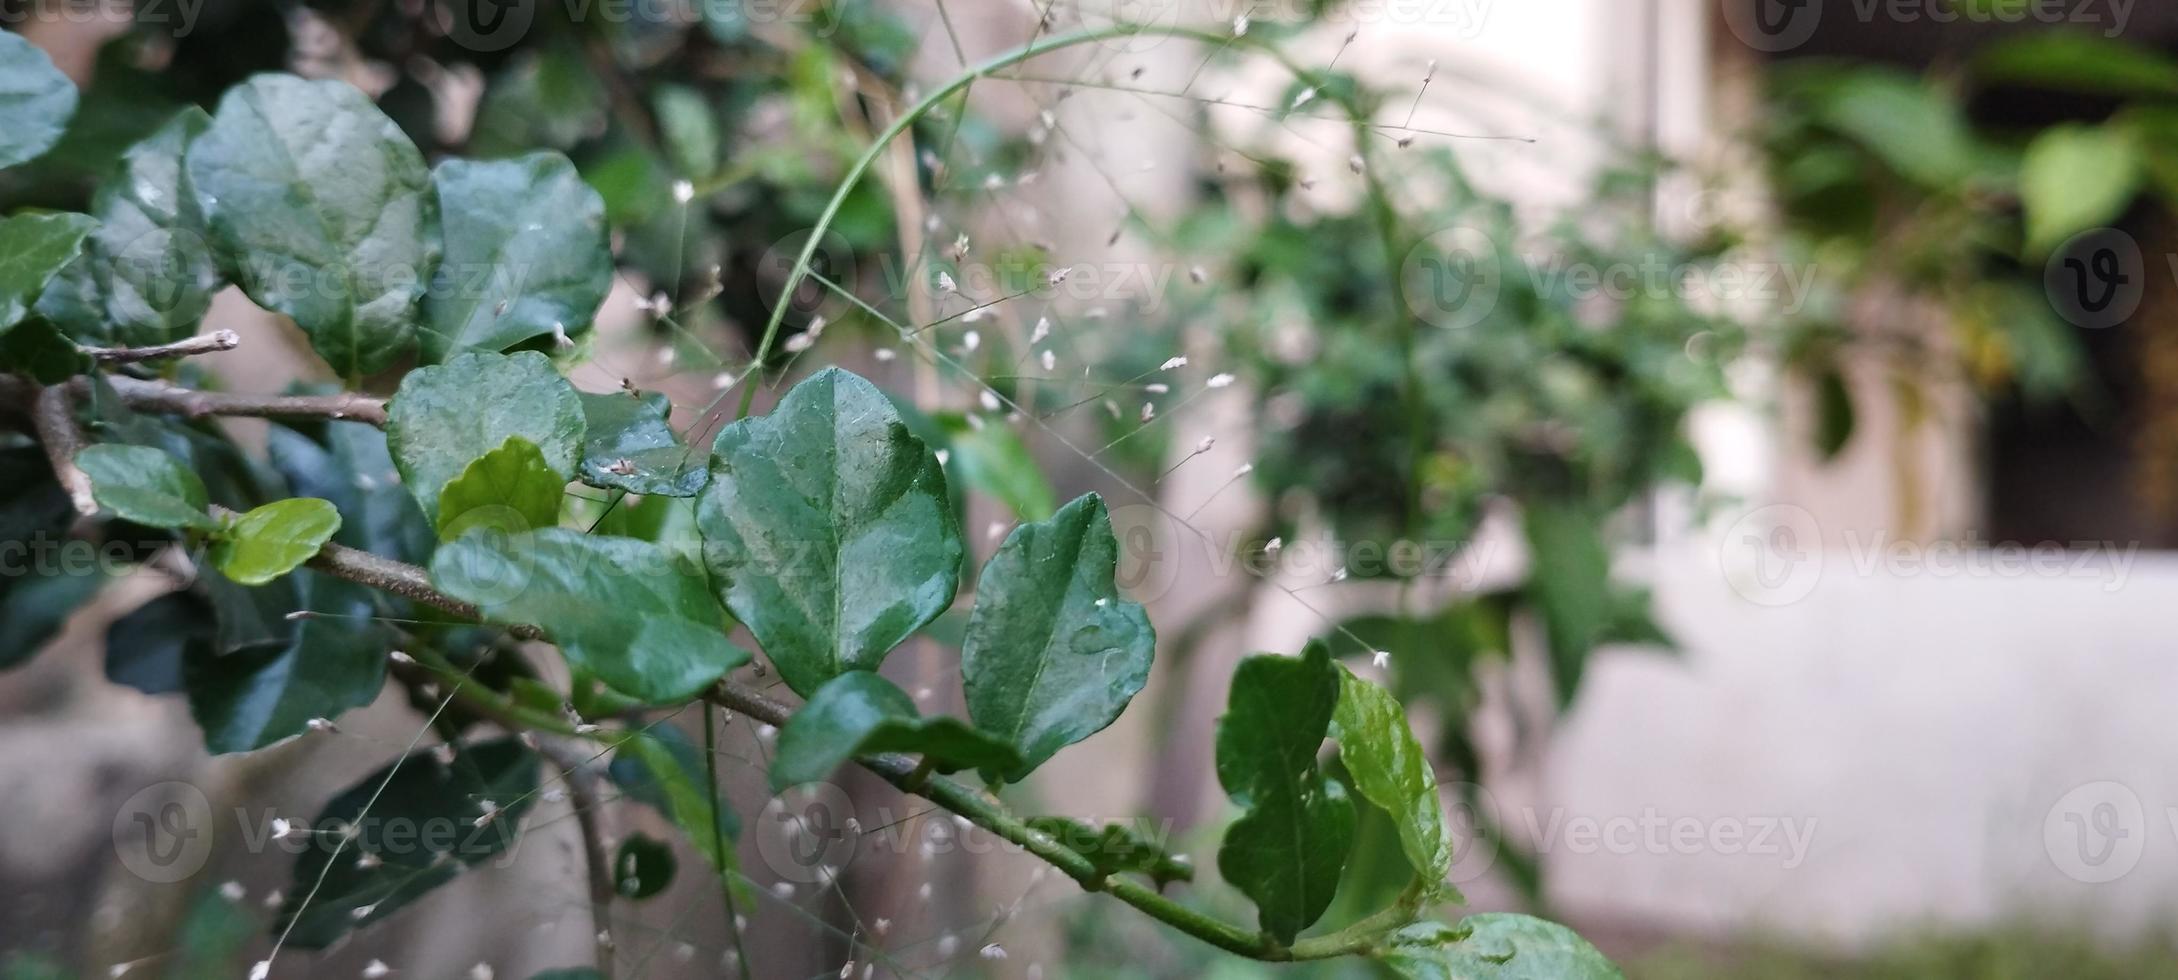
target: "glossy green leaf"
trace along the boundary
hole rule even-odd
[[[771,414],[728,424],[716,437],[710,484],[699,499],[698,518],[705,558],[728,608],[753,632],[789,687],[807,697],[830,678],[850,670],[874,670],[891,649],[944,611],[955,598],[963,545],[947,500],[943,473],[930,450],[909,431],[884,395],[866,380],[839,369],[826,369],[796,385]]]
[[[642,833],[629,834],[614,854],[613,875],[615,890],[621,897],[638,900],[654,896],[671,884],[677,865],[672,848],[665,843]]]
[[[588,328],[610,288],[613,270],[602,199],[583,181],[566,158],[556,153],[538,153],[510,160],[485,162],[447,160],[432,171],[444,237],[444,254],[424,302],[419,336],[423,361],[432,364],[465,350],[501,351],[540,336],[578,334]]]
[[[1608,959],[1569,928],[1531,916],[1509,913],[1486,913],[1467,917],[1456,926],[1435,922],[1420,923],[1400,930],[1376,959],[1403,980],[1622,980],[1623,974]]]
[[[338,827],[353,827],[356,835],[335,855],[333,846],[309,846],[298,855],[276,932],[286,928],[290,947],[322,949],[353,930],[386,918],[410,902],[457,876],[462,867],[480,865],[506,851],[516,839],[522,818],[538,794],[540,781],[538,758],[512,738],[460,747],[450,764],[441,762],[431,750],[418,751],[368,776],[330,801],[306,832],[329,834]]]
[[[1020,763],[1012,747],[949,716],[920,717],[912,698],[889,681],[872,672],[851,671],[830,680],[816,692],[779,733],[769,776],[774,791],[827,778],[835,769],[856,756],[889,752],[915,754],[944,774],[971,767],[1006,771]]]
[[[244,585],[261,585],[291,571],[316,555],[340,528],[341,518],[335,505],[318,498],[297,497],[271,502],[244,513],[220,532],[210,555],[214,564],[232,580]]]
[[[202,481],[176,458],[162,450],[139,446],[104,444],[86,447],[77,454],[76,463],[92,480],[94,497],[99,504],[122,518],[152,527],[212,529],[215,525],[207,510],[207,495]]]
[[[305,732],[313,719],[333,719],[348,710],[371,704],[384,684],[393,635],[371,619],[376,613],[371,590],[329,576],[305,573],[298,574],[300,607],[319,614],[287,623],[289,634],[283,643],[222,653],[204,643],[187,643],[182,654],[182,678],[194,719],[204,732],[206,748],[215,754],[252,751]]]
[[[78,92],[73,82],[57,69],[48,55],[18,33],[0,32],[0,168],[11,167],[37,158],[58,142],[78,104]]]
[[[433,581],[442,591],[476,605],[493,622],[542,626],[573,664],[591,672],[617,690],[650,703],[676,703],[692,698],[751,655],[726,639],[724,617],[708,589],[702,571],[658,545],[632,539],[585,535],[570,529],[550,528],[507,536],[478,532],[441,546],[430,565]]]
[[[504,444],[471,462],[458,477],[447,483],[440,495],[438,525],[440,539],[451,540],[474,528],[489,528],[504,534],[555,526],[567,480],[551,468],[536,445],[518,436],[509,437]]]
[[[109,681],[152,695],[183,691],[184,660],[191,656],[214,656],[217,633],[216,609],[195,589],[162,594],[113,622],[106,632],[104,672]]]
[[[670,423],[670,405],[663,394],[585,393],[580,393],[587,426],[580,478],[584,483],[601,488],[626,490],[632,493],[690,498],[700,493],[709,479],[708,454],[688,448]]]
[[[435,523],[442,489],[478,458],[502,446],[511,437],[522,437],[540,450],[547,465],[565,483],[573,479],[582,451],[584,423],[579,395],[542,354],[527,351],[509,355],[479,352],[457,355],[444,364],[417,369],[406,376],[388,406],[387,443],[403,481]]]
[[[1045,816],[1032,818],[1027,822],[1031,828],[1051,836],[1055,841],[1087,859],[1103,874],[1138,873],[1147,876],[1160,886],[1176,881],[1193,881],[1194,868],[1187,860],[1169,853],[1129,823],[1115,823],[1097,827],[1066,817]]]
[[[2026,215],[2026,243],[2029,254],[2044,255],[2076,233],[2114,222],[2139,190],[2144,176],[2140,151],[2135,141],[2108,127],[2061,125],[2042,131],[2028,146],[2021,163],[2019,195]]]
[[[708,793],[710,778],[705,769],[706,757],[677,730],[662,724],[632,734],[617,745],[610,773],[629,795],[659,810],[681,828],[687,839],[722,877],[738,882],[738,863],[731,843],[738,837],[738,820],[722,800]]]
[[[1388,691],[1339,667],[1340,694],[1331,729],[1355,791],[1392,816],[1398,830],[1401,847],[1419,877],[1434,887],[1442,886],[1454,858],[1434,774],[1428,758],[1409,727],[1403,707]]]
[[[439,262],[438,208],[421,155],[404,133],[359,91],[343,82],[269,74],[254,77],[224,94],[210,126],[187,152],[186,171],[215,246],[243,289],[259,306],[291,317],[308,335],[315,350],[342,376],[353,378],[383,370],[413,348],[416,307]]]
[[[961,652],[968,710],[977,727],[1005,739],[1019,751],[1024,764],[999,774],[1008,782],[1018,781],[1061,749],[1107,727],[1147,681],[1155,645],[1154,633],[1141,606],[1121,597],[1114,580],[1118,548],[1101,496],[1087,493],[1061,509],[1050,520],[1017,525],[984,567]]]
[[[272,426],[267,433],[267,455],[274,469],[287,481],[291,493],[331,500],[342,513],[342,525],[334,541],[413,564],[426,562],[437,539],[415,499],[406,491],[388,450],[384,431],[364,423],[335,421],[324,424],[316,439],[284,426]]]
[[[1216,767],[1221,785],[1245,813],[1227,829],[1217,857],[1220,875],[1257,904],[1262,931],[1282,943],[1290,943],[1298,932],[1321,916],[1333,897],[1354,835],[1356,808],[1341,786],[1323,773],[1316,759],[1340,697],[1340,679],[1323,646],[1312,644],[1301,658],[1262,654],[1244,659],[1233,675],[1227,713],[1218,722],[1215,749]]]
[[[87,215],[63,213],[20,214],[0,221],[0,334],[8,331],[27,316],[49,282],[78,256],[85,240],[97,223]]]
[[[223,280],[182,161],[189,142],[211,125],[211,119],[200,109],[189,107],[123,154],[119,173],[98,191],[91,210],[101,224],[88,238],[83,255],[40,300],[37,309],[82,343],[115,346],[147,346],[173,342],[196,332]]]

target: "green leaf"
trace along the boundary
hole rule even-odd
[[[1340,681],[1323,646],[1312,643],[1301,658],[1259,654],[1243,660],[1233,677],[1227,713],[1218,720],[1215,755],[1219,781],[1233,801],[1248,811],[1227,829],[1217,857],[1220,874],[1257,904],[1262,931],[1282,943],[1290,943],[1298,932],[1320,917],[1333,898],[1354,834],[1357,810],[1339,783],[1326,777],[1316,759],[1340,698]]]
[[[353,828],[354,836],[335,858],[335,848],[314,843],[299,854],[276,932],[292,927],[286,942],[302,949],[323,949],[353,930],[380,920],[457,875],[462,867],[479,865],[507,851],[518,835],[520,822],[540,790],[538,758],[512,738],[460,747],[450,764],[441,762],[432,751],[418,751],[366,777],[330,801],[307,832],[329,840],[336,827]]]
[[[509,66],[490,82],[479,104],[470,145],[471,154],[480,158],[510,156],[539,146],[570,152],[578,143],[605,133],[608,123],[609,99],[599,78],[591,72],[575,42],[556,40],[510,52],[515,55]]]
[[[341,518],[336,506],[322,499],[302,497],[277,500],[246,512],[221,531],[211,553],[212,561],[227,577],[242,585],[262,585],[295,569],[317,554],[340,527]]]
[[[921,718],[911,698],[889,681],[872,672],[852,671],[834,678],[818,690],[779,733],[770,775],[773,791],[827,778],[835,769],[856,756],[889,752],[917,754],[941,773],[951,773],[965,768],[1010,769],[1020,762],[1012,747],[949,716]]]
[[[1018,434],[1011,428],[993,423],[974,425],[961,418],[944,420],[950,435],[947,443],[950,453],[947,472],[968,487],[988,495],[1008,508],[1021,521],[1047,520],[1058,508],[1055,492]]]
[[[1601,519],[1575,503],[1533,501],[1524,510],[1525,527],[1533,561],[1525,589],[1539,611],[1547,634],[1554,686],[1561,707],[1570,704],[1582,678],[1588,657],[1612,618],[1608,549],[1600,533]]]
[[[387,443],[403,481],[436,524],[441,490],[476,460],[517,435],[537,447],[563,485],[573,479],[582,451],[584,428],[581,402],[574,388],[552,368],[550,360],[535,351],[506,355],[480,352],[457,355],[442,365],[421,368],[407,374],[388,406]]]
[[[831,678],[850,670],[875,670],[891,649],[951,606],[956,591],[963,544],[948,503],[942,469],[921,440],[912,435],[884,395],[866,380],[840,369],[826,369],[796,385],[770,415],[738,421],[723,428],[715,440],[710,484],[699,499],[698,520],[706,561],[727,606],[754,634],[790,688],[806,697]]]
[[[97,570],[72,572],[41,567],[42,563],[23,562],[33,567],[27,574],[13,569],[0,584],[0,671],[25,663],[58,636],[67,619],[99,592],[107,577]]]
[[[87,240],[84,254],[38,303],[39,312],[53,319],[79,342],[115,346],[147,346],[173,342],[195,332],[223,280],[182,162],[188,143],[212,124],[204,111],[191,106],[123,154],[120,172],[100,189],[91,208],[100,225]]]
[[[433,582],[444,592],[477,605],[492,622],[542,626],[573,665],[589,671],[619,691],[653,704],[676,703],[692,698],[751,655],[725,639],[726,624],[700,570],[658,545],[633,539],[585,535],[572,529],[548,528],[509,536],[473,534],[443,545],[430,563]]]
[[[717,168],[720,154],[721,139],[710,102],[700,93],[684,86],[665,84],[654,88],[653,107],[659,123],[660,135],[672,163],[682,176],[694,179],[708,178]]]
[[[1815,378],[1817,407],[1815,446],[1824,461],[1834,460],[1850,440],[1856,425],[1855,410],[1850,390],[1842,371],[1832,364]]]
[[[663,394],[587,393],[580,394],[587,427],[580,479],[588,485],[648,495],[692,497],[700,493],[709,478],[708,454],[690,450],[669,423],[670,405]]]
[[[2178,63],[2153,50],[2121,40],[2077,31],[2043,30],[2019,32],[1987,46],[1973,58],[1972,65],[1977,81],[2024,84],[2078,92],[2124,96],[2178,96]]]
[[[1829,125],[1860,143],[1899,174],[1931,188],[1949,188],[1973,173],[1977,151],[1963,113],[1954,96],[1937,91],[1916,78],[1884,69],[1860,70],[1841,80],[1817,111]]]
[[[1173,881],[1193,881],[1194,868],[1187,860],[1170,854],[1134,826],[1124,823],[1108,824],[1098,828],[1068,817],[1044,816],[1029,819],[1028,825],[1033,829],[1047,834],[1063,846],[1086,858],[1103,874],[1138,873],[1149,877],[1160,887]]]
[[[2021,161],[2020,195],[2026,218],[2028,253],[2042,256],[2078,232],[2110,223],[2125,210],[2140,186],[2144,175],[2139,146],[2125,135],[2106,127],[2063,125],[2045,130],[2030,143]]]
[[[1453,857],[1435,777],[1428,758],[1411,731],[1401,704],[1386,690],[1339,667],[1340,693],[1331,731],[1356,791],[1391,816],[1397,827],[1400,846],[1419,877],[1432,888],[1445,887]]]
[[[123,519],[153,527],[213,529],[217,526],[207,511],[207,494],[200,479],[170,454],[150,447],[103,444],[86,447],[77,454],[75,462],[93,481],[93,495],[99,504]]]
[[[4,334],[27,316],[50,280],[77,257],[85,240],[97,223],[87,215],[63,213],[21,214],[0,221],[0,334]]]
[[[437,205],[421,155],[405,135],[358,90],[342,82],[271,74],[255,76],[224,94],[210,127],[189,147],[185,168],[215,244],[241,287],[259,306],[291,317],[308,335],[315,350],[343,377],[354,378],[386,369],[414,346],[415,307],[440,260]]]
[[[661,811],[686,833],[688,840],[722,877],[731,882],[738,881],[738,864],[731,844],[738,835],[738,822],[731,810],[707,791],[706,757],[677,730],[663,724],[635,733],[616,745],[611,771],[614,779],[631,796]]]
[[[968,711],[977,726],[1012,743],[1021,754],[1023,765],[1000,773],[1005,782],[1018,781],[1058,751],[1108,726],[1147,681],[1156,641],[1143,607],[1121,597],[1114,580],[1118,549],[1101,496],[1089,493],[1064,506],[1051,520],[1018,525],[984,567],[961,652]]]
[[[319,497],[333,502],[343,515],[336,542],[411,563],[426,562],[437,539],[417,503],[404,487],[389,453],[385,433],[374,426],[356,422],[325,422],[317,439],[285,426],[273,425],[267,435],[267,454],[271,463],[296,495]]]
[[[613,876],[615,890],[621,897],[638,900],[654,896],[671,884],[677,865],[672,848],[663,842],[637,831],[622,842],[614,857]]]
[[[77,375],[89,373],[93,366],[91,358],[44,317],[32,315],[0,336],[0,371],[26,375],[42,384],[57,384]]]
[[[0,168],[11,167],[39,157],[58,142],[77,106],[78,94],[75,85],[57,69],[46,53],[19,34],[0,31]]]
[[[374,594],[366,588],[321,574],[299,573],[299,607],[319,614],[294,621],[284,643],[221,653],[201,641],[186,644],[182,653],[182,678],[194,719],[204,732],[206,748],[214,754],[252,751],[305,732],[312,720],[333,718],[348,710],[370,705],[384,685],[387,656],[393,641],[390,632],[372,621]]]
[[[602,198],[579,177],[573,165],[558,153],[537,153],[511,160],[484,162],[447,160],[432,171],[446,249],[424,304],[420,336],[422,360],[433,364],[464,350],[500,351],[540,336],[578,334],[588,328],[611,286],[613,267]]]
[[[1620,980],[1624,975],[1594,947],[1566,927],[1530,916],[1510,913],[1486,913],[1467,917],[1455,927],[1436,922],[1421,923],[1400,930],[1377,959],[1403,980]]]
[[[106,633],[104,671],[108,680],[154,696],[183,690],[183,664],[199,648],[204,656],[214,655],[217,632],[216,612],[208,600],[193,589],[160,595],[113,622]]]
[[[474,528],[485,527],[504,533],[556,526],[566,479],[553,471],[536,445],[518,436],[511,436],[499,447],[477,458],[443,488],[440,497],[438,529],[441,540],[451,540]]]

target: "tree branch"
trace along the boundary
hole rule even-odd
[[[537,748],[559,771],[569,793],[571,806],[579,828],[586,859],[586,868],[595,934],[596,971],[606,980],[612,980],[615,945],[610,929],[612,904],[617,894],[611,860],[598,817],[602,812],[603,801],[598,791],[598,777],[591,765],[593,760],[556,743],[540,741]]]
[[[74,458],[86,441],[75,417],[68,386],[56,385],[39,389],[33,397],[31,408],[33,426],[59,482],[67,492],[73,506],[84,517],[94,516],[98,510],[89,477],[76,465]]]
[[[172,343],[145,347],[82,347],[83,352],[102,363],[121,364],[184,357],[236,349],[240,343],[240,335],[233,330],[219,330],[208,334],[189,337]]]
[[[212,416],[346,420],[383,427],[387,420],[385,399],[350,393],[330,395],[264,395],[208,391],[188,388],[161,381],[140,379],[121,375],[103,376],[125,406],[133,410],[198,418]],[[0,402],[28,406],[41,388],[31,379],[0,373]],[[77,399],[86,398],[93,389],[89,378],[75,378],[67,385]]]

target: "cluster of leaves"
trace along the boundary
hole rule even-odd
[[[1815,380],[1820,403],[1819,447],[1834,455],[1853,434],[1853,410],[1833,361],[1850,330],[1869,331],[1898,344],[1897,362],[1919,368],[1921,323],[1858,323],[1849,300],[1874,285],[1919,302],[1886,304],[1886,310],[1938,310],[1956,342],[1959,372],[1982,387],[2043,400],[2080,394],[2084,375],[2082,348],[2045,273],[2075,236],[2114,224],[2144,196],[2167,211],[2178,198],[2178,61],[2118,39],[2066,31],[2036,31],[1995,42],[1963,62],[1914,75],[1886,65],[1825,61],[1787,64],[1774,71],[1760,139],[1790,237],[1784,248],[1827,271],[1806,314],[1824,329],[1807,331],[1805,344],[1789,353],[1794,365]],[[2096,121],[2066,121],[2015,128],[1978,120],[1977,106],[2021,102],[2022,92],[2076,97]]]
[[[610,778],[676,823],[721,875],[732,876],[732,811],[711,791],[708,759],[644,715],[702,698],[753,655],[728,638],[744,628],[788,687],[807,701],[779,731],[774,788],[821,779],[852,758],[913,756],[916,778],[972,770],[993,788],[1016,782],[1113,721],[1147,682],[1156,638],[1145,613],[1114,584],[1118,547],[1102,499],[1091,493],[1054,508],[1043,483],[1008,469],[1019,455],[980,430],[927,419],[1024,514],[979,570],[959,647],[967,717],[929,717],[878,671],[888,654],[956,604],[967,552],[945,464],[889,397],[855,374],[825,369],[799,382],[770,414],[732,422],[706,448],[683,444],[657,395],[578,392],[551,359],[589,326],[612,275],[611,207],[585,173],[558,152],[430,166],[404,127],[346,83],[264,73],[236,84],[210,113],[183,108],[122,151],[85,213],[23,212],[0,222],[0,369],[22,384],[78,394],[71,420],[92,442],[60,463],[84,474],[100,513],[83,522],[25,432],[6,443],[9,540],[88,534],[144,546],[200,549],[196,581],[123,617],[109,635],[109,675],[152,694],[182,692],[214,753],[252,751],[314,729],[378,696],[390,669],[458,750],[426,750],[395,761],[329,802],[316,823],[341,843],[302,854],[279,928],[292,945],[324,947],[508,848],[540,786],[541,760],[527,739],[469,737],[478,722],[595,737],[614,749]],[[1445,899],[1451,852],[1433,773],[1392,694],[1343,670],[1317,645],[1301,657],[1255,656],[1236,673],[1216,752],[1218,779],[1244,814],[1226,833],[1218,869],[1259,907],[1258,955],[1289,956],[1338,892],[1363,812],[1391,822],[1414,882],[1375,930],[1330,952],[1368,952],[1413,977],[1514,969],[1611,976],[1610,964],[1565,929],[1523,917],[1478,916],[1451,927],[1425,919]],[[382,427],[338,419],[273,427],[261,462],[213,426],[133,413],[88,349],[173,343],[199,331],[212,293],[230,285],[295,322],[326,362],[349,381],[399,371]],[[67,143],[79,100],[41,52],[0,32],[0,168],[38,160]],[[1017,829],[1088,862],[1084,883],[1135,873],[1161,883],[1191,877],[1187,864],[1124,832],[1042,817]],[[95,577],[8,578],[0,599],[26,658],[97,585]],[[637,838],[614,861],[622,895],[655,895],[672,869],[664,848]],[[545,683],[509,643],[510,634],[550,639],[573,680],[565,691]],[[419,602],[417,583],[383,577],[384,558],[422,566],[440,603]],[[461,833],[390,840],[389,829],[439,821]],[[610,494],[595,511],[570,484]],[[476,693],[438,699],[433,679]]]

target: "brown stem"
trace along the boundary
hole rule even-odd
[[[318,396],[300,395],[264,395],[206,391],[187,388],[161,381],[140,379],[119,375],[103,376],[125,406],[134,410],[191,417],[222,416],[277,418],[309,418],[356,421],[379,427],[387,425],[385,400],[352,393]],[[0,403],[27,407],[35,400],[41,386],[20,376],[0,374]],[[92,389],[89,378],[76,378],[67,384],[77,399],[85,398]]]
[[[168,344],[142,347],[83,347],[83,351],[101,363],[120,364],[184,357],[236,349],[240,343],[240,335],[233,330],[218,330],[209,334],[194,336]]]
[[[61,384],[37,390],[31,405],[33,425],[58,480],[66,490],[75,509],[85,517],[94,516],[98,510],[88,475],[73,460],[86,441],[74,414],[69,389]]]

